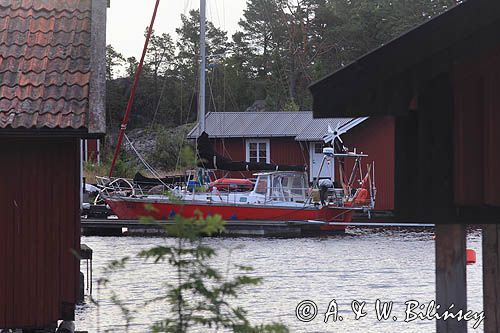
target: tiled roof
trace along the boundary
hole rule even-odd
[[[321,141],[323,136],[327,131],[329,125],[334,129],[337,125],[350,129],[368,118],[330,118],[314,119],[311,111],[303,111],[301,112],[212,112],[207,114],[205,123],[206,131],[210,138],[255,138],[259,137],[263,138],[276,137],[293,137],[298,141]],[[188,138],[198,138],[198,125],[188,134]]]
[[[0,128],[44,128],[71,128],[78,129],[86,127],[89,107],[89,91],[91,63],[91,30],[92,0],[0,0]]]

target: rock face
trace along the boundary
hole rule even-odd
[[[252,105],[245,110],[245,112],[262,112],[266,111],[266,104],[265,100],[256,100]]]
[[[134,147],[145,160],[159,171],[167,171],[172,168],[176,164],[179,153],[183,145],[189,143],[186,138],[187,134],[194,126],[194,124],[187,124],[173,128],[138,129],[131,130],[127,135]],[[131,156],[136,158],[136,154],[125,138],[123,145],[123,149]]]
[[[157,135],[155,131],[144,129],[132,129],[127,135],[130,140],[135,148],[141,155],[145,156],[155,148],[156,144],[156,137]],[[132,148],[125,138],[124,141],[123,148],[126,152],[130,154],[134,154]]]

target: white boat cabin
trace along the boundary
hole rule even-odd
[[[207,201],[215,203],[262,204],[271,205],[276,204],[290,206],[299,206],[304,205],[308,199],[307,175],[303,172],[285,171],[274,171],[270,172],[264,172],[255,174],[257,177],[253,190],[245,192],[240,192],[220,191],[214,186],[210,192],[182,191],[177,191],[175,194],[184,200]]]
[[[250,195],[254,200],[265,202],[269,201],[292,202],[304,203],[307,198],[307,175],[302,172],[277,171],[273,172],[256,173],[257,179],[254,188]]]

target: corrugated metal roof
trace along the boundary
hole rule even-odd
[[[340,124],[340,126],[349,129],[368,118],[330,118],[314,119],[312,111],[302,111],[300,112],[212,112],[206,115],[206,131],[210,138],[265,137],[293,137],[298,141],[320,141],[327,130],[329,124],[333,128]],[[187,137],[193,139],[199,136],[197,124]]]
[[[87,116],[89,108],[89,89],[90,77],[92,0],[16,0],[12,1],[0,0],[0,128],[32,128],[80,128],[87,127]]]

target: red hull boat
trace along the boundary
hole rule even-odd
[[[365,202],[358,200],[367,190],[360,189],[354,195],[347,195],[345,189],[339,188],[330,190],[330,194],[322,205],[317,195],[319,190],[313,190],[306,187],[306,174],[302,172],[284,171],[276,171],[256,174],[257,178],[254,187],[251,191],[239,191],[233,192],[222,189],[218,190],[213,182],[208,188],[185,187],[170,189],[168,193],[157,194],[145,193],[138,187],[127,181],[118,179],[113,181],[105,180],[106,188],[102,194],[105,201],[120,219],[138,219],[142,217],[151,217],[157,220],[167,220],[179,215],[190,218],[200,214],[204,217],[216,215],[220,215],[222,219],[233,222],[238,221],[256,223],[267,221],[279,221],[299,225],[308,231],[326,232],[325,231],[341,232],[345,230],[345,226],[339,225],[332,226],[328,222],[351,222],[353,211],[367,209]],[[224,184],[231,181],[226,179]]]
[[[178,214],[185,217],[192,217],[200,214],[204,217],[216,215],[220,215],[224,220],[231,221],[284,221],[294,223],[303,223],[308,220],[331,222],[344,222],[349,223],[352,219],[352,210],[348,208],[328,207],[297,207],[289,208],[249,205],[245,206],[230,204],[204,204],[200,203],[196,204],[189,203],[179,204],[164,202],[160,199],[149,198],[147,203],[142,198],[123,198],[119,199],[107,198],[106,201],[116,215],[121,219],[137,219],[143,216],[148,216],[158,220],[166,220],[171,219]],[[326,224],[314,226],[319,230],[334,230],[341,231],[345,230],[345,226],[331,226]]]

